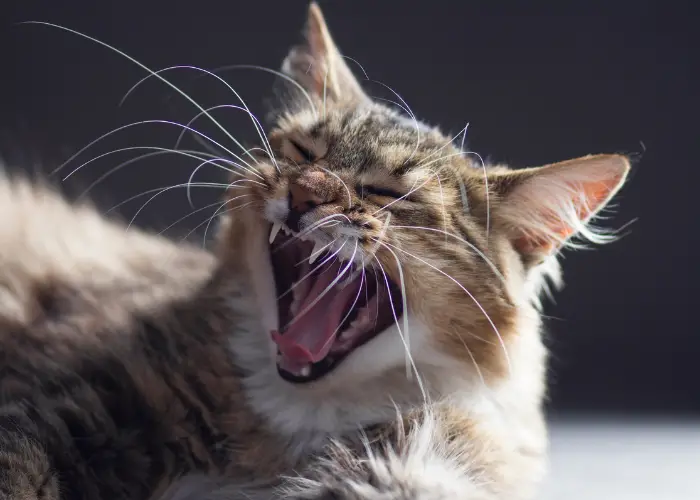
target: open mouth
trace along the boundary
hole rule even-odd
[[[332,371],[353,351],[379,334],[401,317],[403,313],[401,295],[397,286],[382,272],[376,272],[370,267],[360,267],[348,261],[341,261],[333,250],[320,244],[300,239],[284,227],[284,231],[273,231],[271,235],[270,252],[277,294],[279,331],[270,332],[277,347],[277,366],[281,377],[290,382],[303,383],[319,379]]]

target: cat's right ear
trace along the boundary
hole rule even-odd
[[[305,43],[299,46],[294,47],[283,62],[282,71],[301,85],[315,100],[333,105],[357,105],[369,99],[362,89],[337,47],[331,36],[320,7],[315,3],[311,3],[308,12],[308,17],[305,32]]]

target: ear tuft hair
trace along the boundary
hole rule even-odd
[[[593,155],[541,167],[496,174],[489,177],[489,182],[501,199],[497,214],[509,229],[514,247],[523,254],[541,259],[554,253],[562,247],[581,247],[571,237],[576,236],[600,245],[616,238],[614,232],[592,226],[591,222],[623,185],[630,169],[629,159],[621,155]]]

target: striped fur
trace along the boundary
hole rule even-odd
[[[0,499],[143,499],[184,500],[225,499],[486,500],[532,498],[546,467],[546,435],[541,406],[545,390],[545,354],[537,302],[547,280],[560,277],[555,254],[578,234],[601,243],[608,235],[594,232],[589,223],[623,184],[629,167],[626,157],[603,154],[533,169],[518,170],[479,164],[439,131],[368,99],[334,44],[318,7],[311,5],[306,42],[292,50],[282,68],[299,86],[277,116],[269,135],[271,148],[227,193],[231,214],[224,217],[212,252],[174,243],[105,219],[89,206],[70,204],[49,189],[17,179],[0,179]],[[297,221],[302,230],[330,216],[343,222],[311,230],[311,238],[338,248],[339,258],[380,268],[405,291],[406,311],[397,323],[355,350],[330,373],[310,384],[290,384],[278,375],[270,332],[278,327],[268,240],[271,224],[286,223],[291,185],[302,185],[321,202]]]

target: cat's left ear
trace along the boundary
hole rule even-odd
[[[325,101],[332,104],[358,104],[369,100],[341,54],[331,36],[320,7],[315,3],[311,3],[309,7],[308,16],[305,32],[306,43],[293,48],[283,62],[282,71],[293,78],[313,96],[320,101]]]
[[[567,244],[571,236],[578,234],[596,243],[601,243],[610,238],[608,234],[593,231],[587,224],[611,199],[624,183],[630,169],[629,159],[621,155],[593,155],[541,167],[495,173],[488,176],[489,190],[498,196],[495,214],[499,222],[504,225],[514,247],[532,262],[538,262]]]

